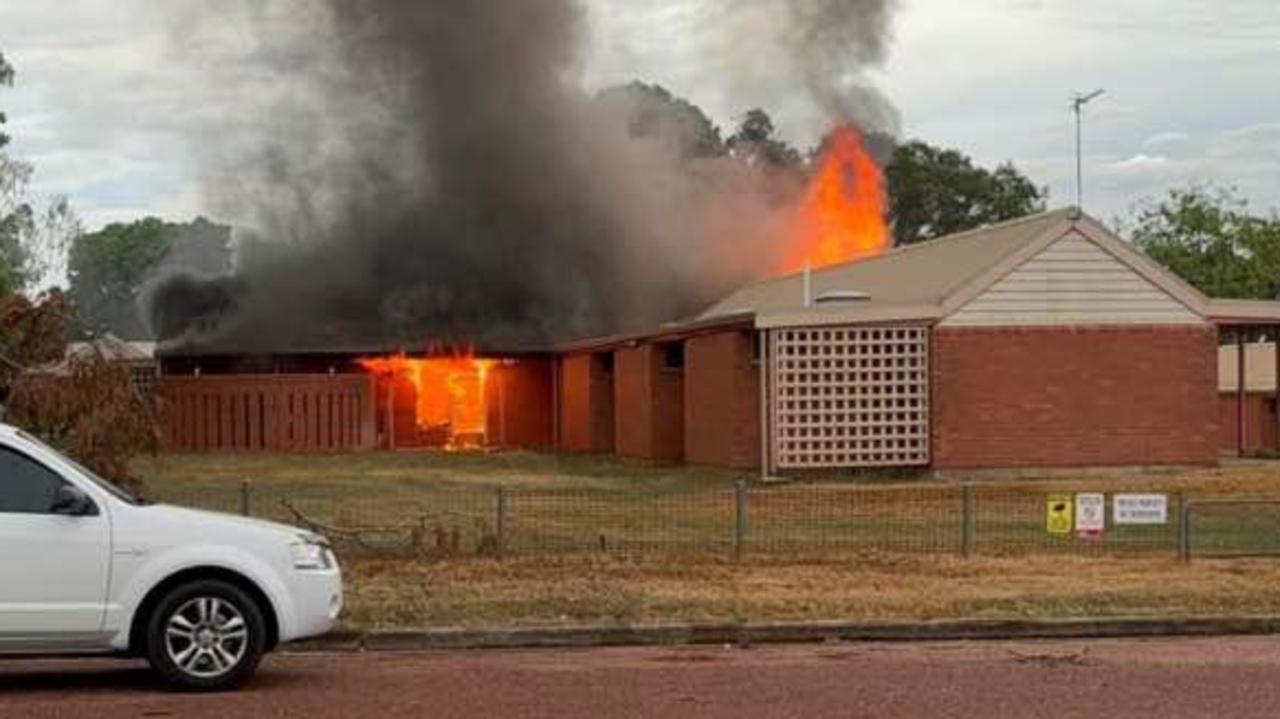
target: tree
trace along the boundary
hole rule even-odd
[[[107,479],[126,486],[139,485],[129,472],[129,460],[136,454],[156,450],[158,439],[151,405],[137,392],[128,366],[108,359],[93,345],[90,352],[67,356],[66,336],[73,316],[66,298],[56,289],[31,300],[19,293],[0,298],[0,405],[7,420],[58,446]]]
[[[1280,296],[1280,215],[1262,216],[1251,214],[1246,203],[1229,190],[1207,187],[1172,190],[1162,201],[1145,203],[1137,211],[1129,234],[1132,242],[1154,259],[1209,296],[1254,299],[1275,299]]]
[[[54,290],[32,300],[21,294],[12,293],[0,296],[0,406],[5,406],[18,376],[34,367],[56,361],[62,357],[66,347],[67,325],[71,312],[64,294]]]
[[[619,112],[625,120],[627,133],[632,137],[658,139],[673,143],[682,158],[710,157],[725,154],[719,130],[699,107],[672,94],[660,85],[634,81],[629,84],[607,88],[596,96],[597,105],[609,111]]]
[[[775,127],[769,115],[763,109],[755,108],[745,113],[737,129],[726,142],[726,146],[731,156],[743,160],[750,166],[771,169],[794,169],[803,164],[803,158],[799,152],[777,136]]]
[[[2,151],[11,138],[2,130],[7,118],[4,112],[0,109],[0,297],[21,284],[22,267],[25,263],[19,240],[22,228],[30,222],[30,208],[19,205],[16,198],[18,187],[24,186],[30,171],[29,167],[12,161]],[[12,87],[15,71],[0,52],[0,87]]]
[[[0,298],[8,293],[22,291],[38,285],[51,274],[56,274],[68,242],[80,229],[79,222],[65,197],[55,197],[40,211],[30,196],[29,183],[34,170],[30,164],[12,158],[3,149],[10,139],[0,131]],[[14,69],[0,53],[0,86],[11,86],[15,75]],[[0,112],[0,126],[6,117]]]
[[[886,169],[891,223],[896,244],[904,245],[1038,212],[1044,209],[1048,191],[1039,189],[1010,163],[1004,163],[992,171],[974,165],[969,157],[956,150],[939,148],[920,141],[911,141],[896,148]]]
[[[0,52],[0,86],[4,86],[11,87],[13,83],[15,72],[12,66],[6,60],[2,52]],[[7,145],[10,139],[8,135],[3,132],[3,127],[0,127],[0,149]],[[7,119],[3,111],[0,109],[0,126],[4,125]]]
[[[55,198],[43,211],[37,211],[27,192],[33,167],[9,157],[3,149],[10,138],[0,132],[0,417],[60,446],[110,480],[129,484],[128,459],[138,452],[155,448],[157,440],[150,408],[135,391],[128,368],[95,352],[86,357],[66,357],[67,339],[74,314],[67,298],[56,289],[31,297],[32,288],[56,265],[69,238],[79,233],[79,223],[65,198]],[[15,74],[12,67],[0,53],[0,86],[11,86]]]
[[[76,305],[84,328],[93,332],[109,331],[125,339],[149,339],[153,334],[139,311],[139,297],[147,281],[166,267],[204,274],[222,274],[230,269],[230,228],[212,223],[200,217],[188,224],[164,222],[154,216],[129,223],[113,223],[96,232],[80,235],[72,243],[69,261],[70,294]]]

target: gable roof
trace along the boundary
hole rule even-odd
[[[758,327],[888,321],[936,320],[952,314],[1059,239],[1074,230],[1201,317],[1213,317],[1213,304],[1193,287],[1171,273],[1094,220],[1072,206],[897,248],[869,258],[810,272],[811,298],[834,292],[865,292],[863,299],[805,305],[804,272],[748,285],[711,307],[697,319],[704,321],[724,315],[753,312]],[[1268,303],[1275,314],[1280,318],[1280,303]]]

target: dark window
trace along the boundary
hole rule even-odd
[[[26,456],[8,448],[0,447],[0,513],[50,513],[57,489],[65,482],[56,473]]]
[[[684,366],[685,355],[683,342],[664,343],[661,347],[663,358],[663,368],[669,370],[682,370]]]

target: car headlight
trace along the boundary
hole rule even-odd
[[[331,555],[328,544],[324,539],[314,535],[299,535],[299,540],[290,545],[290,552],[294,568],[301,570],[326,570],[332,567]]]

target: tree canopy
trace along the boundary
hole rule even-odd
[[[607,108],[618,109],[625,118],[627,132],[632,136],[659,139],[674,143],[681,156],[687,158],[720,156],[725,152],[719,129],[698,106],[672,94],[660,85],[634,81],[628,84],[605,89],[597,95],[597,103]]]
[[[2,52],[0,52],[0,86],[12,86],[15,73],[13,68],[6,60]],[[3,132],[3,126],[7,120],[3,110],[0,110],[0,149],[9,143],[9,136]]]
[[[94,332],[108,330],[125,339],[147,339],[151,333],[139,310],[139,297],[145,283],[163,264],[189,271],[213,274],[229,271],[230,253],[230,229],[199,217],[191,223],[169,223],[153,216],[129,223],[113,223],[96,232],[79,235],[72,243],[69,260],[70,295],[77,308],[79,318],[86,329]]]
[[[9,293],[30,290],[53,273],[63,257],[67,242],[80,230],[79,221],[65,197],[54,197],[43,203],[34,200],[28,187],[35,168],[28,163],[12,158],[4,148],[10,138],[0,131],[0,297]],[[0,87],[12,85],[15,75],[14,69],[0,53]],[[0,127],[6,118],[0,112]]]
[[[800,166],[803,161],[801,154],[778,136],[771,117],[763,109],[755,108],[745,113],[736,130],[725,143],[731,156],[745,161],[752,166],[762,166],[768,168],[794,168]]]
[[[1229,190],[1205,187],[1173,190],[1160,201],[1148,203],[1137,212],[1128,231],[1132,242],[1170,270],[1211,297],[1257,299],[1280,299],[1280,215],[1263,216],[1251,213],[1246,203]]]
[[[1001,164],[993,171],[974,165],[970,158],[957,150],[937,147],[917,140],[896,147],[886,168],[890,213],[889,218],[896,244],[909,244],[1042,211],[1047,197],[1047,191],[1038,188],[1010,163]]]
[[[29,166],[13,161],[3,150],[11,138],[2,130],[7,118],[0,109],[0,297],[21,287],[24,283],[26,253],[20,241],[23,231],[30,227],[33,221],[31,207],[21,201],[21,192],[28,180],[31,170]],[[0,51],[0,87],[11,87],[14,79],[14,70]]]

